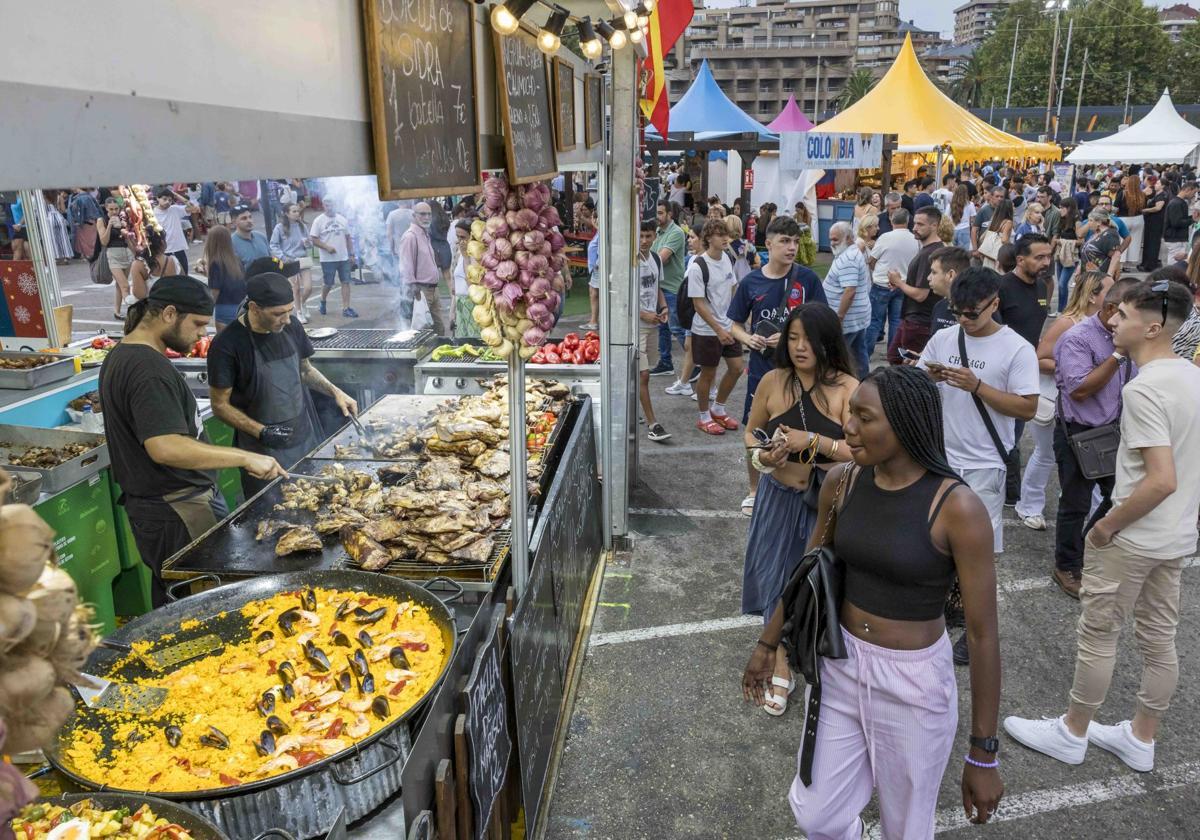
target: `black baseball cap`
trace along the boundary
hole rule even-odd
[[[214,311],[214,301],[207,286],[195,278],[177,275],[163,277],[154,283],[147,297],[147,301],[174,306],[179,313],[211,316]]]
[[[289,278],[298,274],[300,270],[299,261],[284,261],[274,257],[262,257],[254,259],[247,267],[245,273],[247,280],[259,274],[272,273],[281,274],[284,278]]]

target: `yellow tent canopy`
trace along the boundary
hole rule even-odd
[[[996,128],[955,103],[931,82],[920,65],[912,45],[910,36],[906,36],[905,43],[892,66],[867,95],[847,109],[816,127],[814,132],[897,134],[899,150],[906,152],[932,151],[940,147],[949,147],[957,161],[1023,158],[1045,160],[1061,159],[1061,147],[1052,143],[1030,142]]]

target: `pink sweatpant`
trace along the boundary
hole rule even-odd
[[[821,659],[823,686],[811,784],[807,789],[796,775],[788,797],[798,824],[810,840],[860,840],[859,816],[877,787],[884,840],[929,840],[933,835],[937,797],[957,729],[958,707],[951,643],[945,634],[929,648],[911,651],[893,650],[866,643],[842,629],[849,658],[842,660]]]

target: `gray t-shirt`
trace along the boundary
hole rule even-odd
[[[707,297],[714,319],[724,330],[729,330],[733,321],[728,317],[728,311],[736,285],[736,279],[733,268],[733,262],[723,253],[716,261],[704,253],[692,260],[687,269],[688,296],[694,298]],[[692,323],[691,332],[696,335],[707,336],[716,336],[715,332],[697,311]],[[699,260],[704,260],[708,267],[707,295]]]

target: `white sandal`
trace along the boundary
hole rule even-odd
[[[767,714],[774,716],[782,716],[786,711],[789,697],[795,689],[796,684],[794,680],[788,679],[786,680],[776,675],[771,678],[772,685],[784,689],[782,697],[773,689],[767,693],[763,707]]]
[[[742,514],[746,516],[752,516],[754,504],[755,504],[755,494],[748,494],[742,501],[740,506]]]

